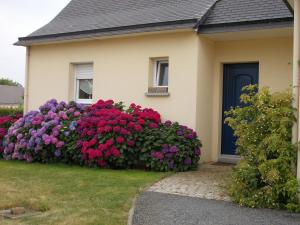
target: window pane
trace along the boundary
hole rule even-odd
[[[82,79],[77,81],[79,81],[78,90],[79,88],[78,99],[92,99],[93,84],[93,80],[91,79]]]
[[[168,63],[162,63],[158,64],[160,65],[159,73],[160,71],[158,82],[158,86],[168,86],[168,71],[169,67]]]

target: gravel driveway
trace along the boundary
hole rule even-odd
[[[251,209],[239,207],[232,203],[223,201],[209,200],[194,197],[190,197],[170,194],[153,192],[148,191],[141,194],[137,200],[135,211],[133,217],[133,225],[300,225],[300,214],[292,214],[285,211],[281,211],[264,209]]]

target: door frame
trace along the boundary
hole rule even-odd
[[[241,64],[254,63],[258,64],[258,85],[260,85],[260,64],[259,60],[255,61],[239,61],[221,62],[220,68],[221,67],[219,78],[220,78],[220,100],[219,102],[220,106],[219,119],[220,117],[219,124],[219,129],[218,158],[218,162],[230,163],[235,164],[241,159],[241,157],[237,155],[230,155],[222,154],[222,140],[223,116],[223,99],[224,77],[224,66],[230,64]]]

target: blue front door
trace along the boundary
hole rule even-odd
[[[222,134],[221,155],[236,155],[236,139],[233,134],[233,130],[227,125],[223,123],[225,118],[224,112],[228,111],[231,107],[242,106],[240,101],[240,97],[242,93],[242,88],[250,84],[258,84],[258,79],[259,67],[258,63],[245,63],[241,64],[224,64],[223,91],[223,110],[222,123],[223,121],[222,130]]]

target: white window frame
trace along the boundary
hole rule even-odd
[[[154,87],[163,87],[168,88],[169,86],[169,60],[167,59],[163,59],[161,60],[155,60],[154,62],[154,66],[153,64],[154,68],[153,80],[154,84],[153,82]],[[167,86],[163,86],[159,85],[159,81],[160,75],[161,64],[168,64],[168,84]]]
[[[79,96],[79,86],[80,80],[92,80],[93,82],[94,72],[94,67],[93,63],[76,63],[78,64],[74,64],[75,82],[75,94],[74,92],[75,98],[74,96],[75,102],[76,102],[80,104],[92,104],[93,98],[91,99],[80,99]],[[92,69],[92,74],[85,76],[80,76],[80,78],[79,79],[76,72],[77,72],[76,66],[80,66],[84,65],[91,65]],[[94,82],[93,83],[94,85]]]

